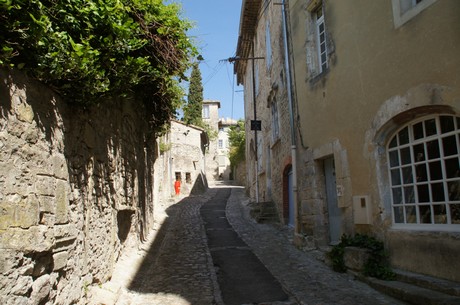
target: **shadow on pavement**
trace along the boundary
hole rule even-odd
[[[232,191],[230,187],[219,187],[213,190],[215,196],[205,202],[203,197],[186,197],[178,203],[166,209],[167,217],[158,232],[152,244],[128,288],[132,292],[148,296],[173,295],[180,298],[180,304],[190,304],[196,305],[225,303],[226,305],[284,301],[288,299],[280,284],[254,254],[229,223],[226,216],[226,209],[227,201]],[[161,302],[161,304],[179,304],[172,302]]]
[[[174,295],[187,302],[180,302],[186,304],[213,304],[214,293],[212,280],[209,269],[210,261],[203,235],[201,222],[199,218],[199,208],[202,204],[193,197],[187,197],[166,209],[167,217],[158,232],[152,244],[128,288],[130,291],[145,295]]]

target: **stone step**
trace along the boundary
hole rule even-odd
[[[279,223],[279,218],[278,211],[275,204],[272,202],[262,202],[258,203],[253,203],[252,205],[250,215],[259,223]]]
[[[447,294],[437,291],[424,288],[411,284],[399,281],[385,281],[372,278],[366,278],[364,281],[375,289],[379,291],[409,304],[420,305],[456,305],[460,304],[460,297]]]
[[[263,210],[259,213],[262,215],[273,216],[271,215],[277,216],[278,214],[279,213],[275,210]]]
[[[392,269],[396,275],[395,281],[385,281],[365,276],[361,273],[364,266],[364,262],[368,260],[369,256],[366,249],[354,247],[346,247],[344,251],[344,261],[349,273],[353,274],[360,280],[366,283],[372,287],[386,294],[410,304],[424,305],[453,304],[460,304],[460,283],[398,269]]]
[[[437,278],[432,277],[424,275],[397,269],[393,270],[396,274],[398,282],[399,281],[407,283],[428,289],[433,290],[447,294],[460,297],[460,283],[453,282],[448,280]]]

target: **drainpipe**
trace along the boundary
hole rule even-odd
[[[282,0],[282,11],[283,31],[284,49],[285,63],[287,86],[287,90],[289,109],[290,119],[291,141],[291,147],[292,169],[293,181],[292,185],[293,191],[293,198],[295,209],[294,218],[295,216],[295,233],[300,233],[300,229],[298,207],[298,200],[297,177],[297,160],[296,156],[297,152],[296,143],[296,138],[294,122],[294,108],[292,94],[292,83],[291,76],[290,61],[288,41],[288,32],[287,13],[286,6],[287,4],[285,0]]]
[[[256,195],[256,203],[259,203],[259,190],[258,169],[259,165],[258,154],[258,139],[257,128],[254,128],[254,136],[255,144],[254,142],[255,154],[255,177],[256,187],[255,185],[256,191],[255,189]],[[255,70],[255,62],[254,49],[255,45],[254,40],[256,38],[253,38],[252,43],[252,88],[253,97],[254,117],[254,121],[258,120],[257,119],[257,113],[256,106],[257,108],[256,97]]]

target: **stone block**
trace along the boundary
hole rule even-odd
[[[14,165],[10,158],[9,160],[8,158],[8,162],[3,163],[2,166],[2,170],[1,172],[3,176],[4,174],[4,182],[2,186],[3,190],[2,189],[2,193],[7,194],[15,194],[20,193],[18,190],[18,178],[20,178],[22,173],[20,168]]]
[[[13,204],[9,202],[0,202],[0,230],[4,230],[11,226],[11,225],[13,218],[15,208]]]
[[[68,204],[67,183],[63,181],[58,181],[56,187],[56,210],[55,214],[56,216],[56,223],[58,224],[67,223],[68,221]]]
[[[29,263],[29,264],[22,266],[19,270],[21,275],[28,276],[33,274],[34,269],[34,265],[33,263]]]
[[[344,260],[345,266],[349,269],[360,272],[363,271],[365,265],[370,256],[370,250],[368,249],[356,247],[345,247],[344,252]]]
[[[45,196],[38,196],[39,208],[40,212],[55,214],[55,197]]]
[[[29,290],[31,287],[33,282],[32,277],[28,276],[20,276],[16,281],[16,285],[11,289],[11,293],[15,295],[21,296],[26,295]]]
[[[1,248],[0,249],[0,274],[3,274],[9,272],[18,265],[18,261],[22,259],[23,257],[22,253],[18,251],[9,249]]]
[[[24,139],[29,143],[33,144],[37,143],[39,139],[39,135],[38,130],[34,127],[36,126],[31,126],[25,130],[24,135]]]
[[[28,297],[22,296],[17,296],[9,294],[9,295],[4,296],[0,296],[0,304],[17,305],[21,305],[30,304],[29,299]]]
[[[40,212],[40,217],[39,224],[43,225],[52,226],[55,224],[56,215],[44,212]]]
[[[47,299],[51,291],[50,276],[49,274],[45,274],[37,279],[32,285],[32,291],[30,297],[30,302],[33,304],[40,304],[43,300]]]
[[[14,202],[6,201],[0,202],[0,230],[4,230],[10,227],[15,227],[28,228],[38,224],[39,218],[38,202],[31,200],[22,200],[18,202]]]
[[[35,226],[28,229],[11,228],[4,231],[0,231],[0,244],[3,248],[15,250],[22,251],[26,253],[35,252],[42,252],[50,250],[54,244],[54,234],[47,226],[39,225],[40,226]]]
[[[35,184],[37,195],[52,196],[54,196],[55,193],[56,179],[53,177],[41,175],[37,175],[37,180]]]
[[[53,271],[60,270],[66,267],[68,258],[69,258],[69,255],[67,251],[62,251],[64,252],[60,252],[53,254]]]
[[[67,180],[69,175],[68,176],[68,171],[67,162],[64,156],[58,155],[52,157],[53,171],[54,176],[57,178]]]
[[[56,239],[66,239],[71,238],[75,239],[78,235],[78,231],[77,227],[73,224],[67,224],[63,225],[58,225],[54,226],[54,235]]]
[[[16,113],[18,120],[22,121],[23,122],[32,123],[33,121],[34,115],[32,107],[30,105],[22,103],[16,106]]]

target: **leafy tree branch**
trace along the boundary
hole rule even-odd
[[[190,66],[189,59],[196,56],[197,50],[185,32],[191,27],[191,22],[180,19],[180,6],[176,4],[165,5],[162,0],[17,0],[0,0],[0,67],[21,69],[31,76],[47,84],[70,102],[82,105],[99,102],[108,97],[136,95],[152,113],[152,120],[157,127],[170,118],[178,107],[184,93],[178,83],[185,78],[184,73]]]

